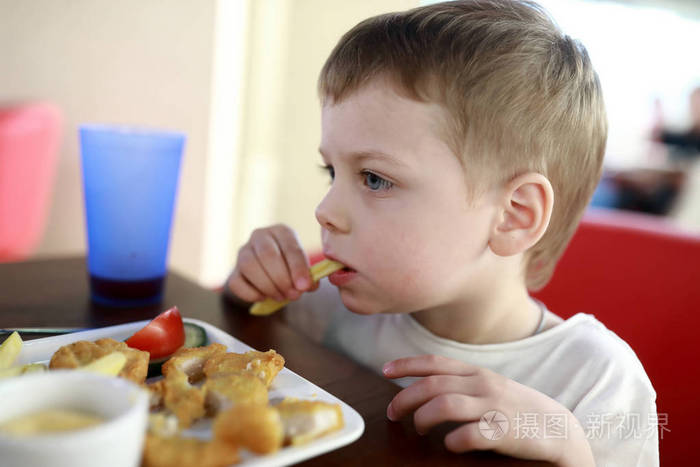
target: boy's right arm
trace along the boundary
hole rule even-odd
[[[255,230],[246,244],[239,249],[236,264],[224,287],[224,293],[236,303],[242,306],[269,298],[279,301],[298,299],[303,292],[315,290],[319,284],[313,282],[309,270],[309,260],[300,243],[294,230],[283,224],[277,224],[272,226]]]

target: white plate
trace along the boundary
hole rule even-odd
[[[337,432],[324,436],[305,445],[284,448],[272,454],[261,456],[242,450],[240,463],[235,465],[249,467],[269,467],[293,464],[348,445],[360,437],[364,430],[364,421],[354,409],[331,394],[284,367],[273,382],[269,390],[269,398],[273,403],[285,397],[295,397],[301,399],[319,400],[327,402],[341,404],[344,420],[344,428]],[[146,325],[149,321],[141,321],[131,323],[52,337],[33,340],[25,342],[16,364],[39,362],[47,363],[55,351],[62,346],[80,340],[95,340],[108,337],[118,340],[125,340]],[[210,343],[220,343],[227,346],[230,352],[243,353],[254,349],[219,329],[205,322],[192,319],[183,320],[205,328]],[[209,439],[211,435],[211,419],[204,419],[194,424],[190,429],[182,431],[184,435]],[[269,349],[257,349],[263,351]]]

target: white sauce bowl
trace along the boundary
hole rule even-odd
[[[91,413],[103,419],[102,423],[81,430],[26,436],[17,436],[0,432],[0,464],[5,467],[31,467],[35,466],[72,467],[134,467],[140,465],[148,414],[148,395],[146,391],[130,381],[76,370],[52,370],[45,373],[26,375],[0,380],[0,424],[17,417],[48,409],[71,409]]]

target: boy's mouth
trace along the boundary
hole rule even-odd
[[[337,273],[356,273],[357,271],[344,263],[345,262],[340,259],[336,258],[330,251],[327,251],[324,247],[323,253],[325,257],[326,258],[332,261],[339,263],[344,266],[343,268],[337,271]]]
[[[330,283],[336,286],[342,286],[353,280],[356,276],[357,271],[353,269],[348,267],[344,267],[330,275],[329,278]]]

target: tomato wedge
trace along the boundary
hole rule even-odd
[[[144,327],[124,342],[130,347],[149,352],[151,360],[167,357],[184,345],[185,339],[185,335],[184,328],[181,316],[177,307],[173,307],[160,314]]]

